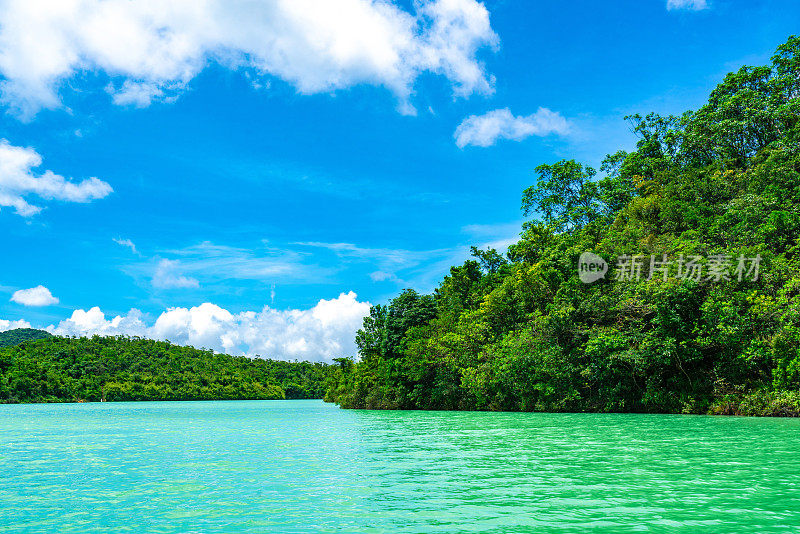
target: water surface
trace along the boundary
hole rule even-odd
[[[233,401],[224,402],[170,402],[0,406],[0,532],[423,532],[587,532],[784,533],[800,531],[800,420],[657,415],[480,413],[368,411],[345,411],[318,401]]]

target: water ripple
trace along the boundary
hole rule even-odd
[[[735,532],[784,533],[800,531],[800,421],[792,420],[656,415],[409,412],[344,411],[317,401],[257,401],[249,402],[137,403],[0,406],[0,532],[297,532],[491,532],[498,533]]]

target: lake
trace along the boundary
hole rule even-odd
[[[800,420],[664,415],[488,413],[478,412],[345,411],[319,401],[229,401],[225,402],[160,402],[39,405],[0,405],[0,532],[284,532],[537,532],[735,532],[800,532]]]

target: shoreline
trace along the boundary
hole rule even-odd
[[[466,409],[462,410],[442,409],[407,408],[343,407],[333,402],[318,398],[272,399],[244,398],[242,399],[162,399],[97,401],[75,400],[35,402],[10,402],[0,401],[0,406],[11,405],[52,405],[146,403],[173,403],[242,402],[262,401],[279,402],[304,401],[319,401],[345,411],[396,412],[436,412],[459,413],[535,414],[610,415],[666,415],[761,418],[786,419],[800,418],[800,410],[788,406],[768,412],[764,411],[759,413],[736,410],[711,409],[706,412],[650,411],[531,411],[505,410],[484,410]]]

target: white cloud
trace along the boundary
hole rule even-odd
[[[709,6],[707,0],[667,0],[667,9],[670,10],[682,9],[691,10],[697,11],[707,9]]]
[[[544,136],[551,134],[565,135],[569,130],[569,125],[566,119],[558,113],[545,108],[539,108],[534,114],[526,116],[514,116],[508,108],[492,110],[483,115],[472,115],[463,120],[454,133],[456,144],[461,148],[470,145],[485,147],[493,145],[499,139],[522,140],[533,135]]]
[[[10,300],[17,303],[27,306],[32,306],[36,307],[47,306],[56,304],[60,301],[52,295],[49,289],[41,285],[39,286],[14,292]]]
[[[481,243],[477,248],[484,249],[488,247],[493,248],[502,254],[506,253],[509,246],[518,242],[522,225],[522,221],[517,222],[492,224],[475,224],[467,225],[461,228],[462,232],[470,235],[475,240]]]
[[[34,149],[14,146],[3,138],[0,142],[0,207],[13,207],[20,216],[31,216],[41,211],[41,207],[30,204],[24,197],[31,195],[36,195],[43,199],[85,203],[95,199],[103,198],[112,192],[111,185],[93,177],[76,183],[48,170],[38,173],[33,170],[42,164],[42,158]]]
[[[109,84],[105,89],[112,97],[114,103],[122,106],[129,105],[140,108],[148,107],[153,101],[165,96],[164,91],[155,83],[139,83],[126,80],[119,89],[115,88],[113,84]],[[162,100],[171,101],[176,97],[166,97]],[[177,90],[181,86],[175,86]]]
[[[469,241],[455,246],[437,249],[417,250],[374,248],[364,247],[349,243],[304,242],[292,244],[332,251],[337,256],[339,265],[345,266],[351,263],[368,265],[372,268],[367,275],[374,282],[391,282],[400,287],[411,287],[423,292],[430,292],[437,286],[443,276],[447,274],[451,266],[460,264],[470,258],[470,245],[475,245],[482,249],[492,247],[503,253],[507,250],[508,246],[519,241],[520,224],[503,224],[501,225],[473,225],[462,228],[465,233],[470,235]]]
[[[304,257],[298,253],[269,246],[265,243],[258,247],[244,248],[213,244],[209,240],[194,245],[164,252],[181,258],[182,268],[188,272],[196,273],[204,278],[219,279],[231,278],[261,280],[266,278],[303,279],[313,279],[323,272],[311,266],[303,265]]]
[[[301,246],[331,251],[338,257],[340,267],[352,263],[360,263],[370,265],[377,269],[369,274],[370,279],[375,282],[390,281],[402,286],[408,282],[398,276],[401,271],[411,275],[415,270],[422,270],[432,259],[450,255],[453,249],[413,250],[363,247],[350,243],[302,242],[292,243]]]
[[[370,278],[373,282],[391,281],[398,280],[395,274],[382,271],[375,271],[368,274]]]
[[[414,251],[402,249],[373,248],[363,247],[350,243],[303,242],[302,242],[295,242],[294,245],[330,250],[341,258],[350,258],[358,260],[376,260],[382,266],[388,268],[402,268],[417,264],[428,256],[434,254],[442,252],[443,250]]]
[[[461,228],[462,232],[474,237],[483,239],[488,238],[494,239],[503,238],[518,237],[521,231],[523,221],[514,221],[516,222],[489,224],[474,224],[466,225]]]
[[[70,318],[46,329],[52,333],[60,335],[131,335],[167,340],[179,344],[208,348],[221,352],[288,360],[330,361],[336,357],[356,355],[355,334],[362,324],[363,317],[369,313],[370,303],[359,301],[353,291],[329,300],[322,299],[314,307],[304,310],[276,310],[266,306],[260,311],[247,311],[235,314],[212,303],[206,303],[190,308],[168,308],[150,325],[146,324],[144,315],[134,308],[125,315],[107,319],[98,306],[87,310],[75,310]]]
[[[170,288],[199,288],[199,283],[197,279],[185,276],[181,272],[181,267],[180,262],[173,260],[165,259],[161,259],[158,263],[152,279],[152,285],[157,288],[167,289]]]
[[[137,309],[132,309],[124,316],[117,316],[107,321],[104,314],[97,306],[86,311],[81,309],[75,310],[70,318],[59,323],[58,327],[51,326],[46,329],[50,332],[59,335],[124,335],[145,337],[148,333],[148,328],[144,321],[144,315]]]
[[[0,332],[20,328],[31,328],[31,324],[24,320],[6,320],[0,319]]]
[[[123,266],[122,271],[133,277],[142,286],[148,285],[158,288],[189,288],[202,286],[206,291],[218,290],[229,291],[231,281],[255,280],[262,283],[266,281],[272,283],[279,282],[322,283],[338,269],[308,263],[308,254],[269,246],[265,243],[248,248],[232,247],[205,241],[178,249],[161,249],[158,256],[150,257]]]
[[[426,71],[447,77],[457,95],[492,92],[492,79],[475,57],[478,50],[486,46],[495,47],[499,40],[491,28],[488,10],[476,0],[420,0],[412,14],[387,0],[173,0],[169,2],[116,0],[5,0],[0,5],[0,66],[3,101],[22,117],[30,117],[41,109],[61,106],[59,93],[71,79],[88,72],[103,74],[110,80],[108,90],[117,104],[147,106],[151,101],[173,98],[212,61],[247,73],[257,85],[266,85],[266,75],[283,79],[305,94],[333,91],[362,83],[386,87],[400,99],[401,109],[412,111],[408,100],[417,76]]]
[[[137,255],[141,255],[136,248],[135,244],[129,239],[115,238],[111,238],[114,242],[122,246],[129,248],[133,253]]]

